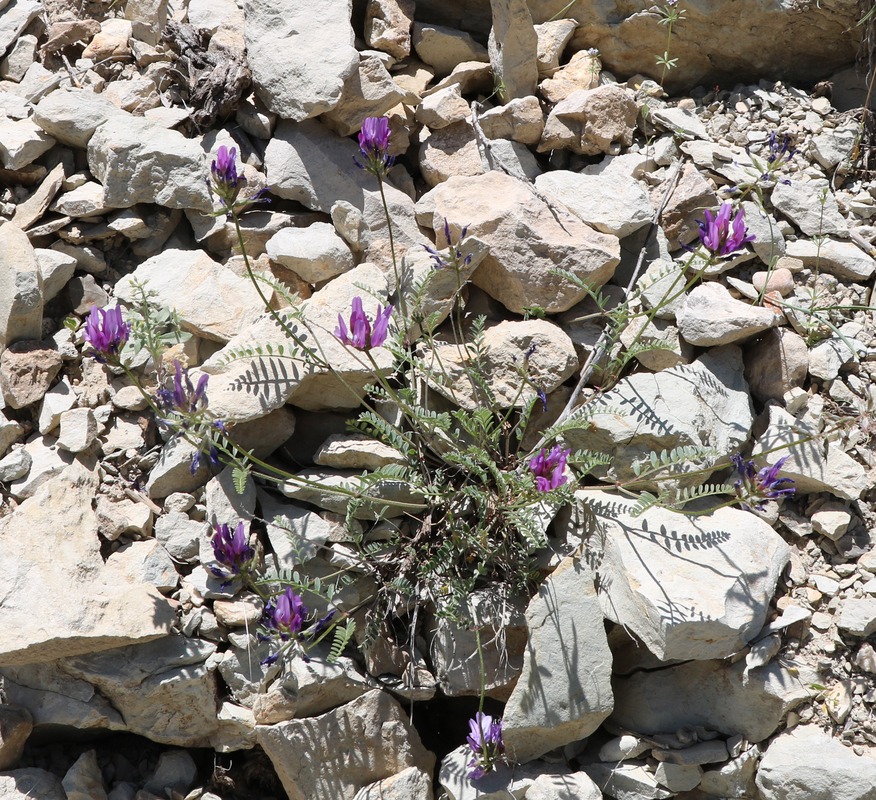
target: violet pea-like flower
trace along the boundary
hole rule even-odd
[[[389,320],[393,310],[393,305],[387,305],[385,309],[379,304],[373,326],[364,311],[361,297],[357,296],[352,299],[352,308],[350,317],[349,328],[342,315],[338,314],[338,325],[334,333],[337,339],[346,345],[365,351],[381,346],[387,338]]]
[[[789,456],[781,457],[775,464],[756,470],[754,462],[750,460],[746,461],[740,455],[733,455],[732,460],[740,478],[735,483],[736,494],[740,501],[741,508],[748,509],[764,510],[766,500],[777,499],[794,494],[795,489],[792,478],[779,478],[779,472]]]
[[[164,411],[174,411],[183,415],[196,413],[204,409],[207,405],[206,388],[209,376],[204,373],[199,379],[197,386],[193,385],[187,369],[183,369],[179,361],[175,359],[174,364],[175,370],[173,388],[163,388],[158,390],[157,395],[158,403]]]
[[[215,559],[221,567],[212,566],[211,571],[219,577],[226,577],[230,575],[239,575],[247,569],[255,556],[255,550],[249,546],[246,534],[245,523],[241,520],[232,532],[229,525],[225,523],[215,525],[215,533],[211,539],[211,543]]]
[[[530,460],[529,467],[535,476],[537,491],[542,492],[547,492],[557,488],[567,482],[567,478],[564,474],[568,457],[571,452],[570,448],[563,449],[560,445],[555,445],[549,452],[544,448]]]
[[[363,122],[358,138],[359,147],[362,161],[353,159],[359,167],[381,179],[384,177],[394,162],[394,157],[389,155],[389,147],[391,134],[388,120],[384,117],[368,117]]]
[[[117,306],[109,309],[103,309],[93,306],[89,314],[85,327],[85,338],[93,350],[95,359],[102,363],[115,359],[123,345],[127,342],[130,335],[130,328],[124,320],[121,309]]]
[[[727,256],[741,249],[747,243],[755,240],[755,236],[749,233],[744,221],[744,210],[740,207],[734,217],[732,203],[723,203],[717,214],[713,215],[711,211],[704,211],[704,221],[698,221],[700,243],[714,256]]]
[[[268,629],[276,630],[284,641],[292,635],[298,634],[302,630],[308,610],[305,606],[301,597],[293,591],[291,587],[287,587],[284,592],[268,602],[264,612],[263,623]]]
[[[492,770],[499,759],[504,755],[505,751],[502,734],[502,724],[500,720],[494,720],[491,716],[478,711],[473,719],[469,721],[470,732],[466,740],[473,756],[467,764],[470,771],[469,776],[472,780],[477,780]]]

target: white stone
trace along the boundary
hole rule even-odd
[[[558,19],[539,24],[534,26],[537,36],[537,57],[539,78],[551,77],[559,67],[559,62],[565,47],[578,25],[577,20],[573,19]]]
[[[601,285],[611,276],[619,260],[619,244],[617,238],[596,232],[571,215],[563,217],[561,224],[554,215],[556,211],[539,198],[526,183],[496,171],[492,171],[480,176],[451,178],[423,196],[417,204],[417,220],[436,231],[442,229],[446,221],[456,234],[467,225],[469,234],[482,240],[491,250],[473,276],[473,282],[512,311],[522,313],[527,306],[538,305],[551,314],[566,310],[585,297],[585,291],[550,273],[555,268],[565,269],[580,277],[592,290]]]
[[[93,411],[89,408],[76,408],[60,413],[60,431],[57,444],[60,449],[75,453],[79,453],[88,449],[97,437],[98,431],[98,424]]]
[[[88,165],[93,175],[105,187],[104,201],[109,208],[125,208],[140,202],[153,203],[170,208],[179,208],[212,211],[213,205],[208,192],[205,177],[208,173],[208,166],[202,149],[196,140],[188,139],[177,131],[169,130],[132,115],[111,117],[96,129],[88,143]]]
[[[30,164],[51,148],[56,141],[29,119],[21,120],[13,120],[3,117],[0,121],[0,161],[6,169],[19,170]]]
[[[353,268],[354,260],[350,249],[337,233],[331,224],[320,222],[316,222],[305,228],[284,228],[269,239],[266,245],[266,251],[271,260],[292,270],[309,283],[320,283]]]
[[[406,98],[406,94],[395,84],[386,68],[377,56],[369,56],[362,54],[355,70],[345,79],[340,99],[335,106],[321,115],[321,119],[333,130],[341,136],[349,136],[359,131],[365,118],[370,117],[380,117]]]
[[[588,736],[597,729],[614,707],[611,683],[611,658],[591,572],[582,559],[570,557],[563,561],[542,586],[527,608],[526,615],[529,636],[521,675],[504,709],[503,718],[504,741],[511,757],[520,762],[526,762],[556,748]],[[587,658],[569,658],[568,653],[587,653]]]
[[[344,83],[358,67],[359,57],[354,47],[354,34],[350,21],[352,5],[351,0],[317,0],[313,3],[302,3],[297,0],[250,0],[245,7],[246,24],[244,29],[248,60],[257,94],[270,110],[293,122],[299,122],[334,108],[340,100]]]
[[[768,524],[744,511],[723,507],[709,515],[689,516],[658,507],[651,508],[638,517],[629,513],[634,504],[610,493],[588,490],[579,494],[599,520],[602,556],[598,569],[601,587],[600,598],[605,616],[633,632],[660,660],[724,658],[740,650],[762,629],[777,582],[789,558],[789,549]]]
[[[843,631],[855,636],[868,637],[876,630],[876,598],[869,597],[861,599],[846,599],[842,605],[838,622],[838,627]]]
[[[416,109],[416,118],[418,122],[432,130],[440,129],[457,122],[465,120],[471,113],[468,103],[463,99],[458,84],[453,84],[445,88],[427,95]]]
[[[432,67],[438,77],[449,75],[457,65],[467,62],[487,62],[489,58],[486,48],[474,41],[468,33],[439,25],[413,22],[412,46],[420,60]]]
[[[556,149],[568,149],[581,155],[596,155],[602,153],[617,154],[622,147],[631,145],[638,109],[631,93],[616,84],[608,84],[596,88],[576,91],[556,104],[548,116],[538,152]]]
[[[871,800],[876,783],[876,760],[859,756],[852,750],[813,726],[804,726],[782,735],[773,741],[767,749],[759,766],[756,777],[757,788],[764,800],[813,800],[818,797],[827,800]]]
[[[151,639],[165,635],[175,619],[172,609],[154,588],[144,584],[120,584],[109,579],[100,552],[100,543],[95,533],[98,524],[90,503],[97,486],[97,475],[74,463],[59,477],[50,480],[11,514],[0,520],[0,540],[8,557],[5,591],[0,594],[0,628],[17,631],[15,637],[0,641],[0,664],[18,664],[109,649],[126,643]],[[48,550],[44,545],[62,518],[65,537]],[[49,596],[64,597],[64,602],[47,604],[41,599]],[[42,609],[38,618],[32,613],[35,606]]]
[[[771,203],[777,211],[786,216],[808,236],[828,236],[845,233],[849,227],[840,213],[836,200],[830,191],[826,180],[804,182],[795,180],[788,183],[780,182],[774,186],[771,196]]]
[[[431,774],[435,757],[424,748],[402,709],[388,694],[374,689],[359,698],[319,717],[293,720],[270,726],[257,726],[258,742],[271,760],[290,800],[338,800],[342,798],[353,798],[360,789],[414,765]]]
[[[352,800],[432,800],[433,796],[431,775],[416,767],[410,767],[391,777],[362,788]]]
[[[846,533],[852,521],[852,516],[850,512],[844,505],[833,502],[827,502],[811,515],[811,520],[814,531],[836,541]]]
[[[365,31],[365,39],[370,47],[386,52],[398,59],[403,59],[411,55],[411,31],[415,8],[413,0],[369,0],[366,10]]]
[[[540,175],[534,183],[538,189],[563,204],[584,222],[603,232],[623,238],[649,223],[653,214],[653,210],[647,195],[641,183],[632,177],[593,175],[586,175],[565,170],[553,170]]]
[[[157,302],[166,307],[177,310],[182,328],[200,337],[221,342],[227,342],[264,313],[265,308],[252,282],[214,261],[203,250],[187,250],[168,249],[142,262],[135,271],[118,282],[115,289],[116,298],[133,305],[137,297],[132,282],[137,281],[146,285],[147,290],[155,292]]]
[[[777,325],[781,317],[769,309],[756,306],[733,298],[725,287],[718,283],[711,282],[699,285],[690,292],[677,316],[678,327],[683,338],[691,344],[699,346],[711,346],[728,344],[748,339],[761,332]]]
[[[600,789],[585,772],[577,772],[569,775],[544,775],[537,777],[526,793],[526,800],[602,800],[603,795]]]
[[[495,80],[500,88],[498,93],[503,102],[513,99],[534,95],[538,76],[538,64],[537,57],[538,39],[526,0],[491,0],[492,24],[488,42],[488,52]]]
[[[175,590],[179,582],[179,575],[169,554],[161,544],[154,540],[137,541],[124,545],[118,550],[111,554],[107,560],[107,568],[115,571],[124,579],[132,582],[153,584],[159,591],[167,592]]]
[[[0,225],[0,250],[3,254],[3,268],[0,272],[0,352],[10,344],[20,340],[37,340],[42,339],[43,285],[34,249],[27,237],[14,223]]]

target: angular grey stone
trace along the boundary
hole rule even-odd
[[[748,438],[754,418],[742,368],[741,352],[734,346],[712,349],[692,363],[653,374],[640,373],[620,381],[615,388],[603,396],[606,412],[595,414],[584,429],[571,429],[564,434],[571,446],[606,452],[612,456],[612,464],[604,471],[605,479],[623,481],[635,478],[634,465],[644,466],[649,463],[652,451],[670,450],[679,446],[699,446],[713,449],[714,453],[687,460],[679,471],[678,482],[691,484],[707,481],[707,472],[686,476],[688,470],[697,471],[737,453]],[[595,473],[602,477],[602,468]]]
[[[361,55],[357,67],[345,80],[340,99],[334,107],[321,115],[322,120],[333,130],[342,136],[350,136],[360,130],[364,119],[368,117],[380,117],[403,100],[407,95],[395,83],[378,56]]]
[[[112,573],[105,568],[96,531],[98,522],[90,507],[97,485],[97,475],[75,462],[65,472],[50,480],[12,513],[0,520],[0,541],[7,558],[6,577],[0,595],[0,629],[17,631],[15,636],[0,639],[0,664],[18,664],[114,648],[129,642],[149,640],[166,635],[175,616],[167,601],[152,587],[142,583],[121,583],[111,580]],[[44,545],[60,518],[64,520],[64,540],[48,551]],[[64,602],[46,603],[45,597],[64,597]],[[34,614],[34,608],[41,608],[39,615]]]
[[[491,0],[493,22],[488,43],[488,50],[495,79],[500,87],[499,96],[504,101],[534,95],[538,76],[538,66],[537,57],[538,39],[526,0]]]
[[[38,340],[42,337],[43,284],[34,249],[26,235],[12,222],[0,226],[0,250],[3,254],[3,268],[0,272],[0,352],[11,343],[20,340]]]
[[[542,139],[537,149],[539,153],[555,149],[568,149],[581,155],[596,155],[602,153],[617,154],[622,147],[628,147],[632,142],[638,109],[631,93],[617,84],[607,84],[593,89],[577,90],[556,104],[551,111],[546,121]]]
[[[538,189],[562,203],[580,219],[600,231],[622,238],[637,230],[650,222],[653,212],[648,196],[640,182],[631,177],[592,175],[587,175],[564,170],[553,170],[540,175],[534,183]]]
[[[127,208],[141,201],[171,208],[213,211],[213,204],[208,192],[205,177],[209,172],[205,156],[198,142],[187,138],[175,130],[169,130],[132,115],[110,117],[91,136],[87,148],[89,170],[104,185],[106,205],[113,208]]]
[[[830,191],[827,181],[803,181],[778,182],[773,189],[770,200],[776,210],[790,219],[806,236],[820,236],[843,235],[848,231],[848,225],[840,213],[836,200]]]
[[[820,270],[841,279],[859,282],[869,280],[876,269],[876,261],[853,242],[840,241],[828,237],[819,245],[814,241],[807,239],[800,239],[788,243],[786,253],[789,256],[800,259],[804,265],[811,268],[817,264]]]
[[[246,24],[244,30],[248,61],[258,96],[270,110],[293,122],[299,122],[334,108],[340,100],[344,81],[358,68],[359,56],[354,46],[354,34],[350,21],[353,0],[317,0],[313,3],[302,3],[296,0],[250,0],[245,7]]]
[[[469,34],[456,29],[434,24],[427,24],[415,21],[413,25],[412,44],[418,58],[433,68],[437,77],[443,77],[452,73],[458,64],[474,62],[489,62],[489,56],[486,48],[474,41]]]
[[[257,725],[257,740],[273,763],[290,800],[352,800],[360,789],[412,766],[431,773],[434,765],[434,756],[424,748],[399,704],[383,691],[373,690],[353,701],[319,717],[288,721],[271,726]]]
[[[807,688],[808,683],[817,681],[817,674],[801,662],[787,663],[774,662],[751,671],[745,683],[743,676],[746,664],[742,661],[730,666],[722,661],[691,661],[681,664],[616,676],[613,685],[615,696],[615,708],[611,718],[611,723],[647,736],[675,731],[685,726],[701,726],[729,737],[741,733],[749,742],[760,742],[772,734],[783,721],[788,711],[811,697],[814,691]]]
[[[748,339],[761,332],[777,325],[782,317],[770,309],[756,306],[733,298],[725,287],[719,283],[709,282],[695,287],[687,296],[685,302],[676,317],[680,333],[688,343],[698,346],[715,346],[734,343]]]
[[[335,231],[334,227],[327,223],[317,222],[305,228],[285,228],[274,235],[266,244],[266,250],[271,260],[292,270],[309,283],[320,283],[353,268],[354,258],[348,246]]]
[[[527,800],[602,800],[603,795],[599,788],[585,772],[577,772],[569,775],[544,775],[537,777],[526,793]]]
[[[366,10],[365,29],[365,39],[369,46],[388,53],[397,59],[404,59],[411,54],[411,30],[414,14],[414,0],[369,0]]]
[[[813,726],[805,726],[784,734],[774,740],[766,750],[756,775],[756,784],[763,800],[872,800],[876,783],[876,760],[856,755],[852,750]]]
[[[625,763],[614,766],[598,763],[583,766],[583,770],[606,795],[621,800],[664,800],[674,795],[659,785],[653,771],[641,764]]]
[[[103,784],[103,780],[100,768],[98,765],[96,751],[92,749],[85,752],[75,761],[67,771],[63,779],[62,784],[68,800],[106,800],[107,796]]]
[[[521,675],[504,709],[503,718],[504,741],[511,757],[520,762],[526,762],[556,748],[590,735],[611,712],[613,705],[611,683],[611,659],[592,574],[581,558],[567,557],[542,586],[527,608],[526,615],[529,636]]]
[[[565,269],[580,277],[592,290],[602,285],[612,274],[620,256],[619,244],[616,238],[595,231],[570,214],[558,222],[556,209],[549,206],[524,182],[497,171],[491,171],[483,175],[450,178],[422,197],[416,207],[418,221],[436,231],[441,230],[446,222],[456,232],[468,225],[468,232],[489,246],[489,253],[472,277],[474,283],[515,313],[523,313],[525,307],[536,305],[551,313],[567,310],[587,294],[584,290],[550,273],[555,268]]]
[[[356,795],[354,800],[433,800],[432,779],[431,775],[416,767],[409,767],[396,775],[382,780],[361,789]]]
[[[6,770],[15,767],[22,755],[25,744],[33,729],[33,718],[26,708],[5,704],[0,704],[0,770]]]
[[[876,630],[876,598],[868,597],[869,598],[856,599],[852,598],[845,600],[842,606],[838,622],[838,626],[841,630],[858,637],[867,637]]]
[[[19,170],[29,165],[51,148],[56,141],[49,136],[30,119],[22,120],[10,120],[4,117],[0,121],[0,161],[6,169]]]
[[[739,509],[721,508],[710,515],[690,516],[654,506],[637,517],[630,514],[635,503],[611,493],[589,490],[578,493],[596,516],[602,556],[599,563],[600,599],[606,617],[632,631],[659,660],[724,658],[742,649],[763,626],[779,578],[789,558],[789,548],[767,523]]]

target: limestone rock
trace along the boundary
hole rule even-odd
[[[340,98],[335,106],[322,114],[321,118],[330,128],[342,136],[349,136],[359,131],[365,117],[379,117],[402,101],[406,95],[394,82],[386,68],[378,57],[361,55],[356,69],[348,76],[344,82]]]
[[[340,100],[344,83],[358,68],[359,56],[353,45],[354,34],[350,21],[352,6],[351,0],[319,0],[314,4],[303,4],[295,0],[253,0],[245,6],[246,23],[244,31],[248,59],[257,93],[267,108],[288,120],[299,122],[335,108]]]
[[[515,313],[522,313],[527,306],[538,305],[551,314],[566,310],[585,296],[585,292],[549,272],[556,268],[565,269],[577,275],[592,288],[598,287],[610,277],[619,260],[618,239],[594,231],[570,215],[559,224],[552,209],[523,182],[495,170],[480,176],[451,178],[423,196],[417,204],[417,220],[435,230],[441,229],[446,221],[457,232],[467,225],[469,234],[483,241],[491,250],[472,277],[474,283]]]
[[[409,767],[417,767],[430,774],[434,765],[434,756],[424,749],[415,730],[411,727],[401,707],[385,692],[374,690],[351,702],[319,717],[288,721],[272,726],[257,726],[258,742],[272,761],[290,800],[353,800],[359,790],[376,782],[394,775]]]
[[[91,137],[88,143],[88,164],[92,174],[104,185],[104,200],[108,207],[125,208],[140,202],[154,203],[164,207],[212,211],[213,205],[207,190],[206,177],[208,170],[203,151],[197,141],[185,138],[181,133],[164,128],[132,115],[118,116],[114,115],[102,124]]]
[[[541,587],[527,609],[526,615],[529,637],[521,675],[505,707],[503,718],[504,741],[511,756],[517,761],[526,762],[548,751],[590,735],[613,709],[613,697],[610,684],[611,660],[592,574],[580,558],[566,558]],[[579,653],[578,658],[569,658],[569,653]]]
[[[0,356],[0,394],[5,405],[18,410],[38,401],[43,397],[62,366],[61,356],[51,342],[19,341],[5,349]]]
[[[549,394],[575,372],[578,361],[572,341],[559,327],[546,320],[503,321],[488,329],[484,335],[482,368],[494,396],[497,408],[524,406],[534,398],[538,387]],[[482,406],[486,401],[479,386],[467,376],[467,364],[472,354],[466,354],[455,344],[437,345],[434,352],[426,354],[427,363],[431,364],[430,357],[435,359],[435,365],[427,379],[436,390],[461,407],[472,409]],[[521,387],[518,367],[525,357],[532,385]]]
[[[551,103],[559,103],[575,92],[594,89],[599,85],[600,58],[583,50],[573,54],[568,63],[553,72],[542,81],[539,87],[540,94]]]
[[[682,244],[690,242],[698,236],[699,228],[697,222],[704,219],[703,209],[712,208],[717,204],[717,196],[713,188],[693,165],[685,164],[678,182],[665,206],[661,216],[661,224],[669,244],[670,250],[675,250]]]
[[[640,764],[624,763],[616,766],[596,763],[583,766],[583,770],[609,797],[624,798],[637,798],[637,800],[664,800],[673,796],[672,793],[660,787],[653,771],[647,767]]]
[[[107,560],[107,568],[114,570],[123,579],[133,583],[146,583],[154,585],[158,591],[173,591],[179,583],[179,576],[168,552],[161,544],[153,540],[130,542],[111,554]]]
[[[9,558],[5,587],[0,605],[0,628],[17,631],[15,638],[0,641],[0,664],[17,664],[114,648],[128,642],[147,640],[165,635],[175,618],[169,604],[148,584],[120,584],[110,580],[100,553],[100,544],[95,534],[97,522],[90,503],[96,489],[96,475],[77,464],[40,488],[13,513],[0,520],[0,539]],[[54,533],[56,520],[64,518],[64,538],[58,541]],[[64,603],[45,604],[46,596],[64,596]],[[50,551],[45,548],[45,541],[56,542]],[[42,608],[39,617],[32,614],[35,607]]]
[[[321,283],[353,268],[354,260],[349,248],[337,233],[332,225],[321,222],[317,222],[305,228],[286,228],[278,232],[267,242],[266,250],[271,260],[289,268],[309,283]]]
[[[659,660],[724,658],[742,649],[763,627],[774,590],[790,555],[787,547],[769,525],[747,512],[725,507],[705,516],[689,516],[654,506],[638,517],[629,513],[634,504],[607,492],[587,491],[580,494],[596,516],[602,554],[598,569],[601,587],[600,600],[607,617],[631,630]]]
[[[680,333],[688,343],[698,346],[712,346],[728,344],[748,339],[761,332],[775,326],[781,318],[771,309],[754,306],[732,297],[727,289],[718,283],[710,282],[695,287],[687,296],[684,304],[676,317]]]
[[[468,62],[489,62],[489,56],[486,48],[474,41],[470,35],[458,30],[438,25],[414,22],[413,28],[412,43],[418,57],[434,69],[436,76],[443,77],[450,74],[460,64]]]
[[[793,388],[802,386],[806,377],[809,361],[808,349],[802,337],[787,328],[776,328],[766,332],[764,336],[747,348],[745,354],[746,374],[753,396],[762,401],[770,399],[781,401],[785,393]]]
[[[558,19],[540,24],[534,26],[537,36],[537,57],[539,78],[547,78],[553,76],[559,68],[559,62],[565,47],[577,27],[577,22],[572,19]]]
[[[337,201],[344,200],[361,209],[363,190],[375,188],[375,179],[366,172],[355,168],[353,159],[358,156],[358,148],[352,140],[335,135],[321,122],[310,120],[296,124],[284,119],[279,124],[265,151],[264,168],[273,193],[280,197],[298,201],[310,208],[328,213]]]
[[[692,459],[679,469],[678,481],[685,483],[691,479],[700,483],[707,479],[704,473],[686,478],[684,471],[698,470],[738,452],[747,440],[753,421],[750,399],[742,372],[741,352],[735,346],[709,351],[691,364],[683,365],[654,374],[638,373],[622,380],[602,400],[610,411],[595,414],[584,429],[569,430],[565,435],[570,445],[576,448],[588,448],[611,454],[613,463],[605,472],[606,479],[625,481],[635,477],[633,464],[646,465],[653,451],[693,445],[713,448],[715,455]]]
[[[31,767],[0,773],[0,797],[4,800],[31,800],[31,798],[40,798],[40,800],[67,800],[67,795],[58,777],[52,773],[39,768]]]
[[[493,22],[488,44],[489,57],[495,79],[500,87],[499,96],[504,101],[534,95],[538,76],[537,48],[538,40],[526,0],[491,0]]]
[[[104,789],[101,771],[98,765],[96,751],[92,749],[85,752],[75,761],[67,771],[62,781],[63,788],[69,800],[106,800],[107,795]]]
[[[214,644],[177,635],[171,635],[141,644],[57,660],[0,668],[10,700],[29,709],[34,718],[35,728],[58,725],[80,729],[127,731],[157,742],[184,747],[206,747],[218,727],[215,677],[208,659],[217,649]],[[141,611],[141,616],[148,617],[148,611]]]
[[[838,625],[840,629],[854,636],[867,637],[876,630],[876,598],[869,597],[860,599],[849,599],[844,602],[840,614]]]
[[[116,285],[115,294],[122,301],[133,304],[137,296],[133,287],[135,281],[145,284],[147,289],[156,293],[156,302],[178,312],[182,328],[202,338],[222,342],[228,341],[266,312],[258,293],[248,278],[239,276],[213,260],[203,250],[187,250],[167,249],[141,263],[131,275],[123,277]]]
[[[510,100],[503,106],[485,111],[478,119],[484,134],[491,139],[508,139],[528,145],[536,144],[540,140],[544,127],[544,116],[537,98],[531,95]]]
[[[826,181],[790,181],[786,184],[782,182],[777,183],[772,192],[771,201],[776,210],[787,217],[808,236],[820,236],[843,235],[847,230],[847,224],[839,211],[836,200],[830,191]]]
[[[801,260],[805,266],[811,267],[817,264],[820,270],[843,280],[860,281],[868,281],[876,270],[876,261],[853,242],[839,241],[833,238],[826,237],[820,246],[814,241],[802,238],[788,244],[786,254]]]
[[[0,250],[4,255],[3,269],[0,273],[0,352],[11,343],[20,340],[40,340],[44,297],[42,280],[34,249],[27,237],[15,224],[0,225]]]
[[[98,432],[98,424],[93,411],[89,408],[77,408],[63,412],[60,416],[60,431],[57,443],[59,448],[73,453],[80,453],[87,450],[96,439]]]
[[[125,18],[132,21],[132,34],[134,38],[153,46],[159,43],[161,34],[168,20],[168,0],[134,0],[125,5]]]
[[[526,794],[527,800],[602,800],[603,795],[596,783],[584,772],[577,772],[567,775],[543,775],[538,777],[529,788]]]
[[[365,296],[364,307],[372,320],[378,303],[386,304],[386,277],[374,264],[364,263],[334,279],[303,304],[304,323],[289,321],[308,342],[319,341],[320,355],[342,378],[343,382],[324,367],[304,362],[298,358],[291,359],[265,355],[223,364],[222,357],[226,350],[265,345],[293,347],[290,341],[279,329],[273,317],[265,317],[245,329],[224,348],[204,363],[203,370],[211,375],[208,393],[212,412],[222,419],[237,422],[257,419],[282,406],[288,401],[308,410],[357,407],[366,386],[373,382],[374,376],[372,365],[360,357],[358,352],[341,344],[333,334],[339,313],[349,318],[352,297]],[[393,358],[386,348],[375,348],[370,352],[380,369],[389,369]]]
[[[47,151],[54,145],[55,141],[52,137],[48,135],[30,119],[13,120],[3,117],[0,121],[0,161],[5,168],[11,170],[20,170],[33,162]]]
[[[568,149],[581,155],[615,154],[632,143],[638,109],[631,94],[616,84],[609,84],[592,89],[576,91],[555,105],[548,116],[538,151],[543,152],[555,149]]]
[[[445,88],[432,93],[423,98],[416,111],[416,120],[433,131],[465,120],[471,113],[468,103],[463,99],[458,84],[453,84]]]
[[[798,493],[806,493],[827,491],[844,500],[854,500],[861,496],[869,485],[864,468],[854,459],[842,450],[837,442],[830,440],[823,445],[816,439],[811,438],[814,432],[810,426],[797,420],[785,410],[772,405],[768,410],[769,418],[767,430],[756,442],[753,451],[755,457],[765,451],[770,451],[769,464],[781,456],[788,456],[781,469],[781,476],[793,479]],[[765,463],[763,459],[757,459],[759,467]]]
[[[416,767],[409,767],[396,775],[382,780],[361,789],[356,795],[354,800],[433,800],[432,781],[431,775]]]
[[[459,121],[435,130],[422,129],[418,159],[421,175],[428,185],[434,187],[453,177],[464,177],[482,175],[485,170],[473,128],[469,121]]]
[[[821,797],[832,800],[869,800],[873,795],[873,788],[876,783],[876,760],[856,755],[852,750],[813,726],[805,726],[779,736],[769,745],[757,771],[756,782],[760,794],[767,800],[813,800]]]
[[[801,664],[785,664],[774,662],[750,672],[747,681],[743,680],[744,660],[730,666],[721,661],[691,661],[655,670],[635,671],[628,675],[617,675],[613,684],[616,700],[611,722],[626,729],[647,735],[676,731],[683,726],[701,726],[728,736],[740,734],[751,742],[761,742],[776,730],[789,710],[809,698],[811,692],[796,671],[801,668],[807,678],[816,679],[816,674]]]
[[[535,180],[536,188],[565,205],[569,210],[583,221],[602,232],[622,238],[634,232],[650,222],[653,211],[647,195],[640,182],[629,176],[613,175],[609,176],[580,174],[566,170],[552,170],[541,175]]]
[[[366,10],[365,39],[370,47],[386,52],[398,59],[406,58],[411,52],[411,30],[414,14],[414,0],[369,0]]]

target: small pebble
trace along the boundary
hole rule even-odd
[[[778,291],[780,295],[784,297],[790,294],[794,289],[794,283],[793,276],[790,270],[782,267],[774,269],[772,272],[763,271],[759,271],[753,274],[751,281],[753,286],[760,292],[766,288],[766,291]]]

